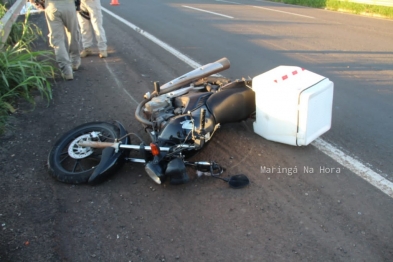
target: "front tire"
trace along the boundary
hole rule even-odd
[[[105,122],[91,122],[78,126],[64,134],[55,144],[50,151],[48,158],[48,166],[50,175],[61,182],[74,184],[87,183],[95,168],[101,160],[102,149],[85,147],[78,146],[78,142],[88,139],[103,142],[114,142],[115,139],[119,137],[119,128],[115,125]]]

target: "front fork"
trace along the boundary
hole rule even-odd
[[[146,163],[145,167],[145,171],[157,184],[161,184],[166,178],[170,178],[170,183],[175,185],[187,183],[189,181],[189,177],[186,170],[186,165],[195,169],[198,177],[200,177],[204,175],[207,176],[217,177],[223,173],[224,169],[218,164],[214,162],[200,161],[196,162],[184,161],[181,157],[177,157],[164,164],[154,160]],[[130,161],[134,162],[135,158]]]
[[[123,144],[117,141],[113,142],[82,141],[77,144],[83,147],[100,148],[104,148],[103,155],[99,165],[96,168],[89,180],[89,183],[94,183],[101,179],[106,172],[107,171],[120,160],[120,157],[125,150],[132,150],[139,151],[145,158],[138,158],[122,157],[121,161],[140,163],[144,163],[146,172],[157,184],[161,184],[168,176],[171,184],[183,184],[189,181],[189,178],[186,171],[186,166],[193,167],[196,171],[199,178],[204,175],[211,176],[218,176],[222,174],[224,170],[221,166],[214,162],[200,161],[196,162],[184,161],[182,157],[175,157],[168,162],[167,162],[160,156],[154,156],[153,160],[151,160],[151,154],[148,158],[146,152],[147,151],[151,152],[152,146]],[[196,147],[192,145],[181,144],[175,147],[159,147],[160,152],[163,152],[167,156],[171,154],[170,151],[181,151],[184,149],[195,149]]]

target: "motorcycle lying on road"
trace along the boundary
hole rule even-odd
[[[230,67],[229,59],[223,58],[215,62],[200,67],[173,80],[161,86],[155,81],[153,93],[147,93],[137,107],[135,114],[136,119],[143,125],[151,140],[148,144],[134,134],[142,143],[132,145],[130,135],[121,123],[95,122],[87,123],[74,128],[63,135],[55,144],[49,153],[48,162],[49,172],[53,177],[62,182],[76,184],[84,183],[95,184],[102,182],[126,162],[144,163],[146,172],[155,183],[161,184],[168,178],[171,185],[183,184],[189,181],[187,166],[196,169],[198,176],[206,175],[223,180],[234,188],[240,188],[249,184],[249,179],[243,174],[235,175],[229,178],[220,177],[224,170],[218,163],[206,161],[191,162],[187,159],[203,148],[206,143],[211,140],[217,129],[223,124],[242,121],[252,116],[255,111],[255,95],[252,89],[250,80],[238,80],[232,81],[226,78],[213,75]],[[136,158],[129,157],[131,151],[137,151],[140,157]]]
[[[49,153],[48,164],[50,174],[59,181],[76,184],[83,183],[96,184],[102,182],[126,162],[144,163],[146,172],[155,183],[160,184],[169,179],[170,184],[183,184],[189,181],[187,167],[195,168],[198,176],[206,175],[223,180],[234,188],[240,188],[249,184],[249,180],[243,173],[227,178],[220,177],[225,169],[213,161],[188,161],[190,157],[202,149],[212,138],[221,125],[238,122],[255,117],[254,132],[269,140],[296,146],[305,146],[330,129],[331,121],[334,84],[327,78],[299,67],[287,66],[280,66],[255,77],[251,80],[239,79],[233,81],[215,74],[231,67],[228,58],[223,58],[215,62],[207,64],[189,72],[161,86],[155,81],[153,93],[147,93],[136,108],[135,117],[143,126],[149,137],[150,143],[145,143],[137,134],[127,132],[121,123],[95,122],[87,123],[70,130],[57,141]],[[139,144],[131,143],[130,134],[141,140]],[[137,152],[138,158],[130,157],[131,151]]]

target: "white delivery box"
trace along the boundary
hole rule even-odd
[[[305,146],[330,129],[331,125],[334,83],[325,77],[301,68],[292,66],[279,66],[252,79],[252,88],[255,92],[256,106],[256,120],[253,126],[254,132],[269,140],[296,146]]]

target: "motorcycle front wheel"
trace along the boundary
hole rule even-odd
[[[100,162],[103,149],[92,148],[88,147],[82,147],[78,145],[79,142],[89,140],[104,142],[113,142],[119,135],[119,128],[115,125],[105,122],[90,122],[76,127],[66,133],[55,143],[50,152],[48,158],[48,166],[50,175],[61,182],[75,184],[86,183],[96,167]]]

